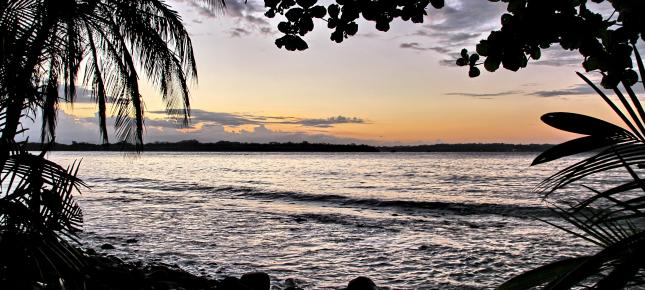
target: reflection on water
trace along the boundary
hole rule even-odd
[[[272,153],[146,153],[137,158],[124,157],[118,153],[56,152],[49,157],[64,164],[83,157],[81,176],[91,187],[80,199],[85,212],[85,239],[92,247],[109,241],[117,247],[116,253],[178,264],[190,270],[215,276],[236,275],[250,271],[266,271],[275,278],[277,287],[285,278],[296,278],[309,287],[318,289],[337,288],[356,276],[367,275],[380,285],[398,289],[429,288],[452,289],[484,289],[493,287],[518,272],[561,257],[574,255],[589,249],[587,245],[533,218],[552,218],[532,189],[545,177],[566,165],[561,163],[535,168],[527,167],[534,155],[525,153],[438,153],[416,154],[396,153],[326,154]],[[124,243],[129,238],[136,238],[138,243]]]

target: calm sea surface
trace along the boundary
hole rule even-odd
[[[277,290],[286,278],[294,278],[306,289],[338,289],[358,275],[370,276],[378,285],[396,289],[490,289],[519,272],[556,259],[592,250],[588,245],[536,219],[554,219],[533,189],[541,180],[572,161],[529,168],[535,153],[212,153],[145,153],[139,157],[125,156],[120,153],[74,152],[55,152],[50,158],[65,165],[82,158],[80,175],[91,187],[79,198],[85,214],[84,240],[90,248],[111,242],[117,249],[109,252],[119,256],[177,264],[191,271],[218,277],[262,270],[272,276]],[[125,243],[134,237],[138,243]]]

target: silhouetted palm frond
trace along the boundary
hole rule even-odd
[[[37,156],[24,150],[21,143],[15,142],[16,135],[24,131],[20,124],[26,118],[41,117],[41,141],[45,144],[54,143],[58,108],[61,102],[74,104],[77,85],[82,84],[90,88],[98,108],[99,130],[102,141],[108,142],[107,120],[110,109],[115,119],[115,130],[120,140],[135,144],[138,150],[143,143],[144,104],[139,81],[143,75],[158,89],[170,113],[179,115],[187,125],[190,113],[189,86],[191,80],[196,80],[197,72],[191,41],[179,15],[162,0],[73,0],[67,1],[45,0],[9,0],[0,2],[0,289],[71,289],[70,280],[83,281],[79,277],[82,258],[70,243],[77,240],[76,233],[82,226],[82,211],[73,197],[84,184],[76,176],[79,164],[75,163],[65,169],[45,159],[46,148]],[[223,9],[223,0],[200,0],[211,9]]]
[[[543,116],[542,120],[553,127],[570,132],[587,135],[553,147],[534,159],[533,165],[547,162],[584,152],[599,150],[590,157],[576,163],[547,178],[538,187],[538,191],[552,204],[552,208],[566,223],[544,220],[548,223],[598,246],[600,250],[593,254],[561,260],[532,270],[519,275],[500,286],[499,290],[538,289],[621,289],[645,285],[645,200],[645,181],[639,176],[638,169],[645,161],[645,111],[633,89],[624,83],[625,95],[616,87],[614,92],[623,110],[582,74],[577,74],[594,89],[626,125],[627,129],[587,116],[570,113],[551,113]],[[624,168],[627,182],[610,181],[617,184],[601,191],[583,184],[586,193],[567,193],[561,190],[578,182],[584,182],[586,177]],[[641,80],[645,74],[642,60],[636,51]]]
[[[91,87],[98,109],[99,131],[103,140],[108,143],[107,125],[108,107],[112,107],[117,135],[120,140],[140,145],[143,141],[144,109],[143,97],[140,91],[140,76],[145,76],[159,91],[168,108],[168,113],[181,115],[186,125],[190,114],[189,85],[191,80],[196,80],[197,73],[191,40],[177,12],[173,10],[162,0],[101,0],[79,1],[23,0],[9,0],[0,4],[0,17],[2,45],[0,52],[2,59],[0,66],[0,97],[15,101],[6,117],[12,129],[15,125],[17,108],[23,102],[38,104],[43,123],[42,141],[53,141],[56,124],[56,115],[59,101],[74,103],[78,76],[83,72],[81,84]],[[224,8],[224,0],[202,0],[205,4],[213,9]],[[62,92],[59,96],[59,85]]]
[[[69,286],[53,287],[60,284],[60,279],[67,279],[71,281],[81,281],[80,270],[83,266],[82,255],[68,242],[77,240],[76,234],[82,227],[82,211],[73,197],[84,183],[76,177],[79,164],[75,163],[66,169],[44,158],[44,154],[34,155],[22,149],[22,145],[11,141],[9,155],[0,174],[1,193],[0,200],[0,278],[0,286],[21,289],[30,283],[40,282],[55,288],[64,288]]]

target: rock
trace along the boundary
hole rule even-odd
[[[252,290],[270,290],[270,278],[268,274],[261,272],[253,272],[251,273],[247,273],[243,275],[240,279],[241,283],[245,285]]]
[[[219,287],[216,288],[219,290],[251,290],[241,282],[240,279],[233,277],[226,277],[221,281],[220,282]]]
[[[284,290],[303,290],[302,288],[298,287],[298,285],[295,279],[291,278],[287,278],[284,283]]]
[[[137,239],[131,238],[132,239],[128,239],[127,238],[126,243],[138,243],[138,240]]]
[[[378,288],[374,282],[369,278],[361,276],[354,279],[349,282],[347,287],[346,290],[378,290]]]
[[[87,255],[86,260],[87,266],[84,272],[86,289],[97,290],[137,290],[141,289],[152,290],[197,290],[214,289],[218,282],[207,278],[193,275],[179,268],[175,268],[171,265],[161,264],[145,264],[141,262],[126,262],[114,256],[96,255]],[[241,286],[235,286],[227,289],[244,290],[248,290],[248,288]]]
[[[165,280],[170,279],[169,271],[166,270],[168,269],[160,269],[156,270],[153,270],[150,272],[146,274],[146,276],[148,279],[155,280]]]
[[[291,278],[287,278],[284,283],[285,288],[294,287],[298,286],[297,285],[296,281],[294,280],[296,279]]]
[[[114,249],[116,248],[112,245],[108,243],[106,243],[102,245],[101,246],[100,248],[105,250],[109,250]]]

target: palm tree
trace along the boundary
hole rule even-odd
[[[183,115],[186,123],[190,112],[188,83],[192,79],[196,79],[196,67],[190,38],[179,17],[163,0],[9,0],[0,4],[0,21],[2,32],[2,66],[0,70],[0,97],[9,101],[6,105],[6,124],[2,132],[5,138],[13,139],[25,103],[38,106],[42,115],[44,142],[54,138],[56,109],[60,101],[73,102],[79,73],[83,73],[83,83],[91,87],[99,110],[100,132],[104,141],[108,141],[106,121],[108,103],[112,104],[116,119],[116,128],[120,139],[141,145],[143,138],[144,107],[139,87],[139,73],[143,73],[158,89],[170,113]],[[220,0],[204,0],[211,5],[224,5]],[[65,87],[62,97],[58,93],[59,84]]]
[[[34,155],[26,151],[22,143],[15,141],[16,136],[25,130],[20,121],[38,115],[42,120],[42,143],[51,144],[55,141],[56,116],[60,102],[74,103],[77,84],[83,84],[91,89],[98,108],[99,132],[104,143],[108,143],[107,122],[109,109],[115,117],[115,129],[119,140],[134,143],[139,150],[143,143],[144,105],[139,82],[140,76],[145,76],[158,90],[167,107],[168,113],[182,116],[186,125],[190,117],[189,84],[197,79],[197,72],[190,38],[178,14],[162,0],[5,0],[0,3],[0,244],[0,288],[20,289],[61,288],[74,287],[74,277],[83,265],[81,255],[68,241],[76,241],[76,232],[81,228],[82,214],[73,197],[84,184],[76,176],[78,164],[65,168],[45,159],[46,145],[40,155]],[[213,8],[223,7],[223,0],[202,0]]]
[[[577,74],[595,90],[625,124],[628,129],[588,116],[571,113],[548,113],[541,119],[550,126],[570,132],[585,135],[556,146],[544,152],[534,160],[533,165],[588,151],[595,151],[593,155],[562,170],[541,183],[537,190],[553,205],[553,209],[566,223],[547,222],[597,246],[597,252],[554,262],[516,276],[500,286],[497,290],[549,289],[608,289],[641,288],[645,283],[645,201],[645,181],[638,175],[645,162],[645,111],[639,98],[630,85],[623,81],[624,94],[617,86],[612,89],[620,103],[614,102],[601,90],[582,74]],[[585,183],[590,176],[624,168],[625,180],[603,190]],[[582,182],[587,194],[568,194],[562,190]],[[645,67],[635,46],[633,46],[640,74],[641,84],[645,73]]]

